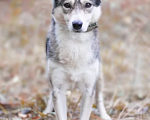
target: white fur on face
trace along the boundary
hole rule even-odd
[[[68,25],[68,29],[71,31],[73,31],[73,27],[72,23],[75,21],[81,21],[83,24],[81,30],[81,31],[85,32],[87,29],[89,25],[89,23],[91,19],[92,16],[89,14],[85,14],[83,10],[76,10],[78,11],[73,11],[70,19],[69,20]]]
[[[101,6],[96,7],[94,6],[90,7],[92,8],[84,8],[84,5],[88,2],[90,1],[88,0],[81,0],[82,4],[81,6],[78,4],[75,5],[77,6],[73,6],[75,4],[75,0],[71,0],[67,1],[64,1],[66,2],[64,3],[69,2],[73,7],[72,10],[66,11],[66,13],[63,12],[65,11],[64,8],[61,6],[60,6],[57,8],[55,8],[54,17],[58,23],[62,24],[64,27],[64,25],[70,30],[68,31],[72,31],[74,30],[73,27],[72,23],[76,21],[79,21],[83,23],[81,30],[81,32],[83,32],[87,31],[88,27],[91,23],[98,22],[99,19],[101,15]]]

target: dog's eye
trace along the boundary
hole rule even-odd
[[[69,3],[65,3],[64,6],[66,8],[71,8],[71,5]]]
[[[87,8],[89,8],[93,5],[90,3],[86,3],[85,6]]]

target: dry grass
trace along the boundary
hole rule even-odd
[[[103,0],[103,14],[99,24],[99,29],[101,45],[101,55],[103,63],[106,87],[105,94],[107,110],[114,120],[150,120],[150,62],[150,13],[149,15],[150,7],[150,0],[128,0],[124,1],[116,0]],[[32,113],[27,115],[32,115],[26,119],[34,118],[39,119],[46,117],[48,117],[39,112],[45,108],[44,100],[48,93],[49,88],[45,73],[45,40],[49,24],[51,19],[50,14],[51,3],[50,0],[32,0],[28,1],[24,0],[2,0],[0,3],[1,12],[0,13],[0,120],[3,118],[14,118],[14,120],[21,119],[18,113],[23,108],[31,108]],[[68,104],[69,109],[68,116],[72,117],[75,120],[78,118],[79,108],[76,103],[79,97],[79,93],[74,91],[70,101]],[[96,119],[101,120],[94,104],[93,108],[93,112],[91,116],[91,120]],[[53,120],[55,115],[51,114],[50,116]],[[74,115],[70,113],[74,111]],[[44,118],[47,120],[50,118]]]

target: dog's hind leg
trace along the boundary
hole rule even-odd
[[[47,105],[47,106],[43,113],[46,114],[51,113],[54,107],[53,104],[53,100],[52,96],[53,98],[52,94],[52,90],[51,90],[49,95],[49,99]]]
[[[102,119],[107,120],[111,120],[110,116],[107,114],[104,104],[103,99],[103,94],[101,90],[98,94],[98,98],[97,103],[100,114]]]
[[[50,89],[49,97],[46,108],[43,112],[45,114],[51,113],[54,107],[53,104],[53,100],[52,96],[53,98],[52,93],[52,84],[49,72],[50,72],[49,68],[50,70],[49,66],[50,62],[48,58],[47,63],[47,71],[48,77],[47,75],[48,79],[47,77],[48,81],[49,79]],[[46,50],[47,54],[49,50],[48,47],[49,49],[48,44],[49,46],[48,42],[49,44],[49,39],[47,39],[46,46]]]
[[[107,114],[104,104],[103,98],[103,94],[104,84],[102,70],[102,66],[100,66],[100,73],[99,78],[96,85],[96,100],[98,109],[100,113],[102,119],[107,120],[111,120],[110,116]]]

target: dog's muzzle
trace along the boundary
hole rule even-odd
[[[83,23],[80,21],[76,21],[72,22],[72,27],[73,25],[74,32],[81,32],[81,27],[82,29]],[[87,31],[84,32],[88,32],[94,29],[98,28],[98,26],[97,22],[93,22],[95,23],[91,23],[88,27]]]

